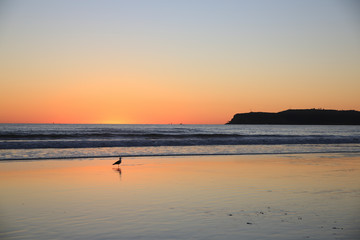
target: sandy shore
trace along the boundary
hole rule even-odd
[[[0,190],[2,194],[0,202],[0,239],[278,239],[357,239],[360,235],[359,227],[360,223],[360,155],[322,154],[304,154],[300,155],[224,156],[153,158],[125,158],[119,169],[110,164],[118,159],[98,159],[19,162],[0,162]]]

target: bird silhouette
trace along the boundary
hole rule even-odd
[[[120,159],[111,165],[118,165],[119,166],[120,165],[122,161],[121,157],[118,158]]]

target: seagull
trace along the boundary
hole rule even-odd
[[[111,165],[118,165],[119,166],[120,165],[122,161],[121,157],[118,158],[120,159]]]

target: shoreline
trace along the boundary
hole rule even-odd
[[[75,156],[53,157],[46,157],[24,158],[16,158],[0,159],[0,164],[1,162],[24,161],[32,161],[51,160],[55,160],[88,159],[114,158],[122,157],[123,158],[145,158],[150,157],[148,158],[155,157],[153,158],[160,157],[185,157],[208,156],[245,156],[250,155],[248,156],[257,155],[286,155],[309,154],[360,154],[360,150],[358,151],[350,151],[347,150],[343,151],[324,151],[302,152],[258,152],[236,153],[185,153],[163,154],[122,154],[110,155],[88,156]]]

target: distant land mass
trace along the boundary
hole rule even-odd
[[[291,109],[283,111],[277,113],[261,112],[237,113],[233,117],[227,124],[273,124],[296,125],[360,125],[360,112],[353,110],[337,110],[315,109]]]

